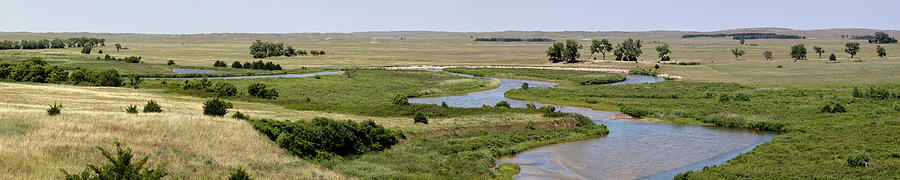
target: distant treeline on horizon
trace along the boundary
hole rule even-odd
[[[483,41],[502,42],[555,42],[557,41],[549,38],[476,38],[475,41]]]
[[[730,37],[733,39],[805,39],[805,36],[791,35],[778,34],[772,33],[721,33],[717,34],[693,34],[683,35],[682,38],[708,37]]]

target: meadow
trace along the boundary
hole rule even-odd
[[[41,57],[50,64],[70,69],[117,69],[125,82],[129,76],[156,77],[201,77],[206,75],[173,73],[171,68],[183,68],[228,71],[207,76],[223,76],[298,73],[344,70],[348,73],[299,78],[209,80],[214,83],[233,83],[238,95],[221,98],[236,105],[225,117],[201,116],[203,101],[217,96],[210,92],[183,89],[185,80],[145,80],[137,87],[99,87],[13,82],[7,79],[0,84],[0,167],[1,179],[42,179],[62,177],[59,169],[75,172],[102,159],[95,146],[109,147],[116,140],[140,154],[151,156],[151,164],[167,164],[173,178],[184,179],[223,178],[231,168],[243,167],[257,179],[280,179],[299,177],[330,179],[417,179],[453,176],[480,179],[504,176],[492,173],[493,158],[544,145],[600,136],[609,133],[603,126],[572,126],[570,116],[549,116],[542,109],[493,107],[457,108],[418,104],[396,104],[396,98],[445,96],[492,89],[500,85],[496,80],[463,77],[441,72],[410,70],[377,70],[369,67],[432,65],[494,65],[580,67],[604,67],[654,71],[678,79],[654,84],[607,86],[591,84],[624,80],[622,75],[613,73],[528,69],[451,68],[447,71],[490,77],[529,79],[562,83],[560,87],[538,87],[507,92],[508,97],[553,104],[583,106],[600,110],[617,111],[654,122],[698,124],[782,132],[780,136],[722,165],[680,175],[691,179],[760,178],[834,179],[855,178],[888,179],[900,174],[900,154],[896,153],[900,106],[897,98],[877,99],[852,96],[853,88],[881,87],[896,94],[900,77],[900,45],[882,44],[888,51],[888,57],[875,57],[873,43],[839,38],[844,34],[871,34],[873,30],[839,29],[806,31],[779,29],[739,29],[734,32],[769,32],[804,35],[807,39],[771,39],[747,40],[748,46],[728,38],[699,38],[681,39],[681,35],[697,32],[658,31],[636,32],[537,32],[515,31],[478,33],[456,32],[382,32],[273,34],[207,34],[171,35],[87,33],[24,33],[0,32],[0,40],[44,39],[87,36],[107,38],[107,44],[120,43],[129,49],[116,51],[112,46],[99,47],[105,54],[80,54],[80,48],[21,50],[0,50],[0,62],[20,62],[30,57]],[[359,122],[372,121],[404,136],[391,149],[324,160],[303,159],[277,146],[277,139],[267,138],[246,121],[229,118],[234,112],[277,121],[311,120],[318,117]],[[614,44],[629,38],[642,39],[643,54],[637,62],[614,61],[611,54],[590,54],[587,48],[581,50],[581,63],[549,64],[545,53],[551,42],[495,42],[473,41],[478,37],[551,38],[559,41],[572,38],[588,48],[592,39],[610,39]],[[261,60],[278,63],[286,70],[274,71],[213,67],[214,61],[254,61],[247,48],[257,39],[270,42],[282,42],[302,50],[325,50],[324,56],[269,57]],[[163,105],[163,113],[125,114],[126,105],[142,105],[151,99]],[[280,92],[277,99],[264,99],[248,95],[247,87],[258,82]],[[664,44],[671,45],[673,64],[658,64],[655,47]],[[794,61],[788,54],[793,44],[806,44],[808,60]],[[852,59],[842,50],[845,42],[862,42],[861,54]],[[106,54],[116,57],[141,56],[142,63],[97,60]],[[64,104],[61,116],[47,116],[45,109],[54,102]],[[848,160],[860,157],[868,159],[869,167],[850,167]],[[848,112],[826,114],[822,108],[839,104]],[[429,124],[414,123],[413,116],[426,115]],[[827,52],[820,58],[811,48],[820,45]],[[737,47],[748,53],[737,58],[730,52]],[[764,60],[763,51],[774,51],[774,60]],[[826,59],[832,52],[839,58],[835,62]]]

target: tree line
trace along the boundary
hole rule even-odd
[[[0,50],[17,49],[60,49],[68,47],[82,47],[105,46],[105,38],[81,37],[75,38],[61,39],[57,38],[55,39],[25,40],[16,41],[8,40],[0,41]]]
[[[604,59],[607,52],[612,52],[617,61],[637,61],[642,52],[640,48],[642,47],[641,40],[628,39],[614,46],[610,41],[606,39],[600,40],[593,40],[590,48],[591,54],[589,58],[593,56],[594,53],[601,53]],[[547,55],[552,63],[564,62],[573,63],[578,61],[580,54],[578,50],[584,47],[574,40],[569,39],[564,42],[557,42],[551,45],[546,52]],[[664,44],[663,46],[657,47],[661,60],[667,61],[671,58],[667,55],[671,53],[668,45]]]
[[[491,38],[477,38],[473,41],[479,41],[498,42],[555,42],[557,41],[549,38],[499,38],[493,37]]]
[[[268,70],[283,70],[280,64],[276,64],[270,61],[268,62],[264,62],[261,60],[257,60],[259,61],[251,62],[246,62],[242,63],[238,61],[234,61],[231,66],[232,68],[243,69],[247,69]],[[215,64],[212,66],[217,67],[228,67],[228,65],[224,62],[226,61],[217,61],[213,63]]]
[[[805,44],[797,44],[790,47],[790,57],[795,60],[803,60],[807,59],[807,55],[808,51]],[[848,42],[845,45],[844,53],[845,52],[850,55],[850,58],[854,58],[861,51],[860,43],[856,42]],[[883,57],[887,56],[886,48],[880,45],[875,48],[876,56]],[[741,48],[735,48],[730,50],[737,60],[737,58],[744,55],[745,53]],[[826,52],[822,47],[817,46],[813,46],[813,49],[820,59]],[[773,51],[765,51],[763,54],[766,60],[773,60]],[[832,61],[838,60],[834,53],[831,53],[828,59]]]
[[[720,33],[718,34],[691,34],[683,35],[682,38],[710,37],[730,37],[737,40],[744,39],[805,39],[805,36],[791,35],[778,34],[772,33]]]
[[[24,82],[53,83],[62,84],[60,83],[77,84],[87,84],[105,86],[122,86],[122,81],[117,71],[113,69],[97,71],[79,68],[72,70],[67,70],[61,67],[49,65],[39,57],[32,57],[20,63],[0,63],[0,79]]]
[[[888,44],[897,43],[897,39],[894,38],[883,32],[877,32],[873,34],[875,35],[841,35],[842,39],[848,38],[851,39],[864,39],[868,41],[869,43],[874,44]]]
[[[121,61],[131,63],[140,63],[142,58],[142,57],[131,56],[123,58],[116,58],[107,54],[102,59],[99,57],[97,57],[98,60],[117,61]]]
[[[250,47],[250,54],[255,58],[263,58],[270,57],[285,56],[289,57],[294,56],[304,56],[308,54],[310,55],[317,56],[325,55],[327,53],[323,50],[311,50],[307,52],[306,50],[297,50],[290,46],[285,47],[283,43],[263,42],[260,40],[256,40]]]

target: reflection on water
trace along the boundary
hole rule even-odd
[[[520,165],[522,172],[516,179],[670,179],[679,173],[691,170],[699,170],[706,166],[720,164],[764,142],[771,140],[776,134],[739,129],[733,129],[692,125],[661,124],[608,120],[617,113],[612,112],[598,111],[580,107],[558,106],[560,111],[583,114],[598,123],[605,124],[610,130],[609,136],[587,140],[540,147],[523,152],[511,158],[500,159],[497,163],[514,163]],[[458,96],[421,98],[410,99],[410,103],[435,104],[445,103],[455,107],[480,107],[484,105],[493,105],[500,101],[508,101],[513,107],[524,107],[528,102],[506,98],[504,94],[507,90],[520,88],[522,83],[527,83],[532,87],[542,87],[555,86],[555,83],[512,79],[490,78],[500,80],[501,86],[495,89]],[[626,75],[627,80],[609,85],[648,83],[660,82],[662,79],[650,76]],[[534,103],[540,107],[547,104]]]

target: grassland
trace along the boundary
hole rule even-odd
[[[784,135],[722,165],[687,174],[697,179],[748,178],[844,179],[849,178],[889,179],[900,173],[900,154],[896,153],[900,106],[898,99],[876,100],[850,97],[851,87],[880,86],[897,93],[900,64],[900,44],[887,44],[888,57],[874,57],[874,45],[863,42],[860,58],[849,59],[843,48],[844,43],[854,41],[839,39],[841,34],[870,34],[870,31],[792,31],[767,29],[762,31],[806,35],[808,40],[749,40],[754,46],[739,45],[737,40],[717,38],[680,39],[682,32],[505,32],[483,33],[401,32],[277,34],[221,34],[165,35],[73,33],[0,33],[0,39],[11,40],[85,36],[104,37],[109,44],[121,43],[130,49],[117,52],[109,46],[103,48],[106,53],[117,57],[142,56],[145,62],[137,64],[96,60],[97,54],[81,55],[80,49],[0,50],[0,61],[16,61],[29,57],[43,57],[52,64],[70,67],[116,69],[127,75],[172,75],[171,68],[197,68],[245,73],[272,73],[268,71],[240,70],[210,67],[215,60],[251,62],[247,47],[255,40],[282,42],[304,50],[326,50],[326,56],[277,57],[264,59],[280,64],[291,72],[321,71],[325,68],[424,65],[489,65],[599,67],[651,69],[656,65],[654,47],[666,43],[671,46],[673,60],[677,62],[697,62],[701,65],[659,64],[661,73],[684,77],[676,82],[642,85],[606,86],[574,86],[575,77],[594,73],[561,71],[454,69],[489,76],[562,82],[564,86],[510,91],[507,96],[547,103],[583,106],[601,110],[643,112],[648,117],[671,123],[695,123],[783,131]],[[178,81],[145,81],[141,89],[85,87],[20,83],[0,83],[0,162],[0,179],[45,179],[60,177],[59,168],[76,171],[101,159],[94,146],[110,146],[113,141],[121,141],[141,154],[153,156],[152,163],[168,163],[174,178],[220,179],[230,167],[245,167],[259,179],[283,179],[293,177],[340,179],[350,176],[368,178],[432,178],[465,173],[466,177],[488,178],[493,157],[544,144],[597,136],[597,129],[557,128],[545,126],[532,130],[525,128],[528,124],[551,124],[561,119],[544,117],[534,110],[495,108],[446,108],[434,105],[395,106],[389,101],[396,93],[411,97],[452,95],[497,87],[496,81],[465,78],[437,72],[415,71],[353,70],[350,78],[343,74],[287,79],[213,80],[236,84],[242,92],[252,83],[264,83],[279,90],[281,97],[276,100],[262,100],[242,94],[227,100],[237,103],[235,109],[256,118],[291,120],[324,117],[340,120],[373,120],[393,130],[404,132],[408,139],[388,150],[324,162],[309,162],[289,155],[240,120],[200,116],[202,100],[212,95],[200,92],[179,90]],[[544,52],[550,43],[526,43],[474,42],[472,37],[542,37],[577,40],[587,47],[591,39],[607,38],[616,43],[630,37],[644,41],[642,62],[619,62],[601,59],[569,64],[547,64]],[[124,114],[125,105],[144,103],[152,98],[164,106],[164,114]],[[871,160],[871,167],[847,167],[847,158],[860,152],[867,152]],[[791,44],[807,45],[809,60],[794,61],[787,56]],[[839,57],[837,62],[829,62],[813,53],[812,46],[820,46]],[[47,117],[43,109],[55,102],[64,103],[63,116]],[[823,105],[839,102],[847,107],[848,113],[820,113]],[[429,125],[415,124],[410,117],[416,111],[429,114]],[[729,50],[736,47],[746,50],[747,55],[735,58]],[[775,60],[763,60],[762,51],[774,51]],[[749,97],[749,101],[719,99],[737,95]],[[172,59],[178,66],[164,65]],[[589,55],[583,48],[582,57],[601,55]],[[605,74],[604,79],[619,76]]]
[[[142,56],[147,64],[163,64],[170,59],[183,66],[210,66],[215,60],[236,61],[252,61],[248,48],[252,41],[257,40],[283,42],[299,49],[310,50],[324,50],[330,53],[324,56],[277,57],[265,59],[282,65],[287,69],[306,67],[329,67],[334,68],[380,66],[431,65],[522,65],[635,68],[640,69],[652,68],[656,62],[655,47],[663,43],[670,44],[674,61],[703,63],[696,66],[662,65],[662,73],[680,76],[692,81],[748,83],[752,84],[819,83],[846,83],[861,80],[865,82],[887,82],[897,78],[897,73],[889,73],[891,69],[900,68],[900,44],[883,44],[889,55],[883,58],[875,56],[874,45],[857,40],[840,39],[841,34],[871,34],[875,30],[830,30],[802,31],[779,29],[741,29],[733,32],[769,32],[802,35],[808,38],[786,40],[772,39],[747,41],[757,46],[740,45],[738,41],[724,38],[697,38],[681,39],[681,35],[695,32],[658,31],[642,32],[523,32],[517,31],[482,33],[417,32],[322,33],[288,34],[218,34],[172,35],[63,33],[0,33],[0,39],[37,39],[84,36],[104,37],[111,43],[121,43],[130,49],[117,52],[109,47],[105,47],[107,53],[117,57]],[[592,39],[608,38],[615,43],[630,38],[643,39],[643,61],[637,63],[600,60],[569,64],[548,64],[544,53],[551,43],[530,43],[474,42],[472,37],[545,37],[557,39],[575,39],[587,47]],[[807,44],[809,60],[795,63],[789,56],[790,46],[795,44]],[[862,42],[859,58],[849,59],[849,55],[843,52],[844,43],[853,41]],[[14,50],[20,52],[62,54],[80,56],[79,49]],[[729,51],[734,48],[742,48],[747,54],[736,59]],[[821,59],[812,51],[812,46],[821,46],[826,52]],[[774,51],[775,59],[767,62],[762,55],[762,51]],[[829,63],[824,59],[831,53],[837,54],[839,63]],[[598,54],[590,55],[587,49],[581,49],[582,58],[601,56]],[[822,77],[823,72],[834,72],[834,76]],[[894,36],[898,36],[895,31],[887,31]],[[774,68],[778,65],[784,65],[782,69]]]

